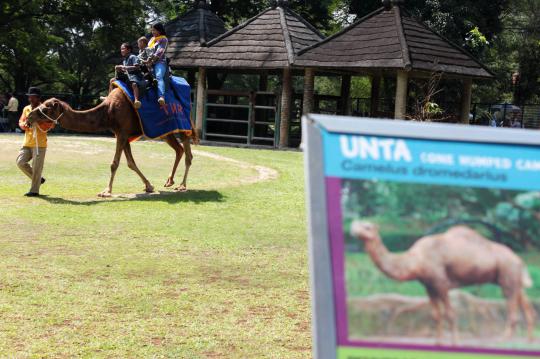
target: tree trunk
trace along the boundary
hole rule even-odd
[[[463,79],[463,86],[461,102],[461,112],[460,119],[461,123],[466,124],[470,124],[469,117],[471,107],[472,93],[472,79]]]
[[[266,92],[268,89],[268,74],[266,73],[264,73],[260,75],[259,80],[259,88],[258,90],[262,92]]]
[[[376,117],[379,110],[380,94],[381,76],[376,75],[378,76],[372,76],[371,79],[371,91],[370,112],[370,116],[372,117]]]
[[[350,96],[351,86],[351,75],[344,75],[342,76],[341,87],[341,106],[340,113],[345,116],[350,116],[351,114],[351,100]]]

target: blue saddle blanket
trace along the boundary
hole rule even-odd
[[[189,135],[192,133],[192,126],[190,117],[191,107],[191,90],[190,86],[184,78],[172,76],[165,95],[166,105],[160,106],[158,102],[157,88],[148,88],[140,99],[142,105],[138,112],[144,135],[149,138],[153,139],[162,137],[169,134],[183,132]],[[114,83],[116,87],[120,88],[133,104],[134,98],[132,88],[122,81],[118,80]]]

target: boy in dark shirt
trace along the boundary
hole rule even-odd
[[[146,88],[147,84],[142,75],[142,74],[138,57],[132,54],[132,46],[128,43],[123,43],[121,46],[121,54],[123,58],[122,65],[117,65],[115,68],[115,78],[110,80],[109,94],[113,89],[113,81],[120,80],[131,85],[135,96],[134,106],[137,110],[141,107],[140,96],[140,92]]]

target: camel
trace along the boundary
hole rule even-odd
[[[75,111],[66,103],[54,98],[48,100],[29,114],[28,119],[31,124],[35,122],[54,122],[66,129],[77,132],[94,133],[110,130],[116,137],[116,151],[111,166],[111,176],[107,187],[97,196],[106,198],[112,196],[112,190],[115,174],[118,168],[122,152],[124,152],[127,160],[128,167],[140,177],[145,186],[145,192],[150,193],[154,192],[154,187],[142,173],[137,166],[132,155],[129,139],[141,136],[143,132],[135,111],[129,101],[120,89],[114,89],[104,101],[94,108],[86,111]],[[176,157],[172,170],[164,186],[171,187],[175,184],[174,179],[180,161],[185,152],[185,171],[182,183],[175,190],[183,192],[187,191],[187,178],[193,157],[191,149],[190,137],[184,134],[180,135],[181,144],[173,133],[162,138],[175,151]]]
[[[507,301],[507,321],[504,338],[512,337],[519,319],[519,307],[523,310],[527,324],[529,340],[533,340],[534,325],[536,313],[523,289],[532,287],[532,280],[522,260],[510,248],[487,239],[469,227],[461,225],[452,227],[445,232],[420,238],[408,251],[400,254],[389,253],[380,236],[378,226],[371,223],[356,220],[352,223],[350,233],[364,243],[365,250],[375,264],[386,276],[397,281],[406,281],[417,280],[424,286],[429,297],[433,317],[437,327],[437,342],[441,343],[443,332],[443,320],[446,319],[452,331],[452,344],[457,344],[457,333],[456,314],[451,305],[448,294],[451,289],[478,284],[492,283],[500,286]]]

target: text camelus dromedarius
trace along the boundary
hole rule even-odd
[[[143,135],[143,132],[135,112],[129,101],[120,89],[114,89],[109,95],[106,100],[96,107],[86,111],[75,111],[66,103],[54,98],[46,101],[39,107],[33,110],[28,117],[30,123],[51,121],[56,122],[64,128],[72,131],[88,133],[94,133],[106,131],[112,131],[116,137],[116,151],[111,166],[111,174],[109,183],[105,190],[98,195],[102,197],[111,197],[113,182],[123,151],[126,156],[128,167],[138,174],[145,186],[145,191],[150,194],[155,189],[148,180],[137,167],[132,154],[129,139]],[[190,138],[181,133],[181,145],[172,133],[162,139],[175,150],[176,156],[171,173],[166,182],[164,187],[173,187],[174,179],[179,162],[185,153],[185,172],[182,184],[175,189],[184,192],[187,188],[187,178],[193,157],[191,150]]]
[[[532,287],[532,280],[522,260],[508,247],[488,240],[467,226],[454,226],[443,233],[420,238],[408,251],[401,254],[390,253],[383,243],[377,226],[369,222],[354,221],[351,227],[351,234],[362,241],[374,264],[387,276],[398,281],[417,280],[423,284],[429,296],[433,317],[437,324],[437,334],[438,342],[442,341],[443,323],[445,317],[452,329],[452,342],[457,343],[457,333],[456,314],[449,301],[449,290],[475,284],[494,283],[500,286],[507,301],[507,325],[504,336],[510,338],[513,334],[519,319],[519,307],[523,310],[527,324],[529,339],[532,341],[536,314],[523,288]]]

